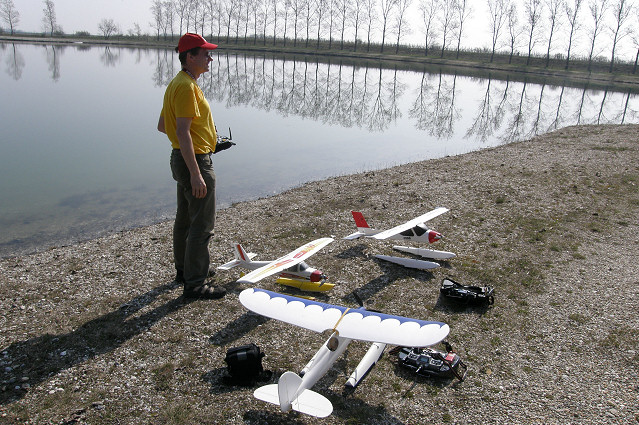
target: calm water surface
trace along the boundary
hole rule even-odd
[[[634,94],[450,75],[288,60],[232,54],[219,50],[209,72],[198,81],[210,101],[218,132],[226,135],[230,127],[236,146],[213,157],[218,181],[218,202],[222,207],[234,202],[270,195],[312,180],[466,152],[523,139],[561,127],[577,124],[639,122],[639,102]],[[170,143],[156,128],[165,86],[180,68],[175,53],[165,50],[18,44],[0,44],[1,128],[0,209],[0,256],[14,255],[163,220],[174,215],[175,189],[168,165]]]

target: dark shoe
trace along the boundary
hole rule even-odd
[[[226,289],[219,287],[214,287],[207,284],[203,284],[192,288],[185,288],[183,291],[183,296],[186,298],[216,299],[224,297],[226,293]]]
[[[183,272],[179,271],[177,271],[175,276],[174,281],[180,284],[184,284],[184,279]],[[216,269],[212,266],[211,266],[208,271],[208,277],[210,278],[216,275]]]

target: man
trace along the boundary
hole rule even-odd
[[[167,86],[157,129],[166,134],[171,142],[173,149],[170,161],[172,174],[177,183],[177,209],[173,232],[173,248],[176,271],[176,281],[184,284],[183,296],[187,298],[222,298],[226,291],[222,288],[217,288],[206,282],[210,268],[209,242],[213,234],[215,219],[215,176],[210,155],[216,151],[217,135],[209,105],[197,83],[198,77],[209,70],[210,57],[208,52],[218,47],[197,34],[187,33],[180,38],[176,51],[179,55],[182,69]]]

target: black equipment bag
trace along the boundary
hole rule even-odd
[[[494,289],[488,285],[483,287],[463,285],[449,278],[442,279],[440,290],[441,295],[448,300],[454,301],[460,304],[481,305],[492,305],[494,302]]]
[[[227,350],[225,360],[228,367],[228,371],[231,377],[240,383],[249,383],[257,381],[261,376],[263,371],[262,359],[265,355],[256,344],[251,343],[240,346],[231,348]]]

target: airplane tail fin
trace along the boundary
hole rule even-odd
[[[308,389],[299,390],[302,383],[302,378],[293,372],[284,372],[277,384],[272,384],[260,387],[254,391],[254,396],[259,399],[279,406],[284,413],[292,409],[302,413],[317,417],[326,417],[332,413],[333,407],[330,401],[322,395]]]
[[[362,213],[358,211],[351,211],[353,218],[358,229],[357,232],[347,236],[343,239],[347,240],[351,240],[356,239],[362,236],[366,236],[373,235],[379,232],[369,226]]]
[[[247,253],[244,249],[241,244],[238,243],[234,245],[234,260],[224,264],[217,267],[217,269],[222,270],[228,270],[244,263],[250,263],[256,255],[255,253]]]

